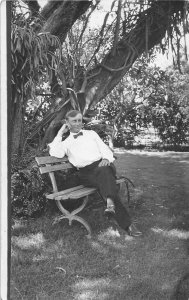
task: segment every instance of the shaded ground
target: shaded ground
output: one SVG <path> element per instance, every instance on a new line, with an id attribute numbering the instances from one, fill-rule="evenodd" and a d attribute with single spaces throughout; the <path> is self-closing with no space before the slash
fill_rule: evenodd
<path id="1" fill-rule="evenodd" d="M 135 239 L 126 237 L 114 227 L 112 228 L 103 215 L 103 207 L 98 205 L 91 211 L 90 207 L 84 214 L 91 225 L 93 230 L 93 236 L 91 240 L 86 239 L 84 229 L 78 223 L 74 223 L 70 228 L 65 220 L 52 227 L 53 216 L 49 215 L 35 220 L 31 220 L 24 224 L 17 223 L 12 233 L 12 265 L 11 288 L 11 299 L 38 300 L 46 299 L 85 300 L 138 300 L 142 299 L 157 300 L 189 300 L 189 294 L 189 153 L 161 152 L 143 152 L 135 151 L 127 152 L 119 150 L 117 154 L 118 158 L 116 162 L 118 173 L 128 176 L 135 184 L 135 188 L 132 192 L 132 203 L 130 210 L 133 220 L 142 231 L 144 236 Z"/>

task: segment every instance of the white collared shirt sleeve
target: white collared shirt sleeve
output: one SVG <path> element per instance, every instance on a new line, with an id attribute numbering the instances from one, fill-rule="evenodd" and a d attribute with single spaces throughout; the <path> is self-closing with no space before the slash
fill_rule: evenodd
<path id="1" fill-rule="evenodd" d="M 59 132 L 54 139 L 49 145 L 48 143 L 49 149 L 49 154 L 52 156 L 54 156 L 58 158 L 63 158 L 67 153 L 67 151 L 66 142 L 62 141 L 62 136 Z"/>
<path id="2" fill-rule="evenodd" d="M 113 153 L 107 145 L 106 145 L 95 131 L 93 131 L 94 138 L 96 142 L 100 152 L 102 156 L 102 159 L 106 159 L 110 161 L 111 163 L 115 160 L 113 154 Z"/>

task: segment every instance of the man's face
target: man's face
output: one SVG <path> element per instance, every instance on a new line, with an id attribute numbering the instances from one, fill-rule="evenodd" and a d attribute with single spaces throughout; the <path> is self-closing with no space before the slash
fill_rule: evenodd
<path id="1" fill-rule="evenodd" d="M 70 117 L 68 118 L 67 123 L 71 132 L 76 133 L 78 133 L 82 128 L 82 116 L 80 113 L 78 114 L 74 117 Z"/>

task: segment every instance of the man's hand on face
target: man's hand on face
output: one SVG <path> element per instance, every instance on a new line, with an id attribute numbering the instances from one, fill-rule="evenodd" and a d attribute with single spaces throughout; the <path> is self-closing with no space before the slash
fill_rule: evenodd
<path id="1" fill-rule="evenodd" d="M 109 160 L 107 159 L 102 159 L 102 161 L 100 162 L 98 166 L 100 167 L 105 166 L 109 166 L 110 164 Z"/>
<path id="2" fill-rule="evenodd" d="M 66 122 L 65 124 L 63 124 L 58 133 L 58 134 L 62 135 L 68 131 L 69 129 L 68 125 L 67 124 Z"/>

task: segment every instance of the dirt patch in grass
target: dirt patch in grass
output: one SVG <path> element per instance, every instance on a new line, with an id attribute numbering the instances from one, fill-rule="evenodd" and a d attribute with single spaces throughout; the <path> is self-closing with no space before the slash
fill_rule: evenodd
<path id="1" fill-rule="evenodd" d="M 11 299 L 38 300 L 60 299 L 71 300 L 138 300 L 142 299 L 157 300 L 169 299 L 187 300 L 189 296 L 189 170 L 189 153 L 124 151 L 118 150 L 117 155 L 116 166 L 120 174 L 128 176 L 135 184 L 135 189 L 132 190 L 130 212 L 134 221 L 144 234 L 139 238 L 125 237 L 122 231 L 105 219 L 103 213 L 103 206 L 93 204 L 93 211 L 90 207 L 82 214 L 91 225 L 93 232 L 92 240 L 88 240 L 85 235 L 85 230 L 80 224 L 75 223 L 70 227 L 65 220 L 52 226 L 54 215 L 49 214 L 40 218 L 16 223 L 12 232 L 11 294 Z"/>

